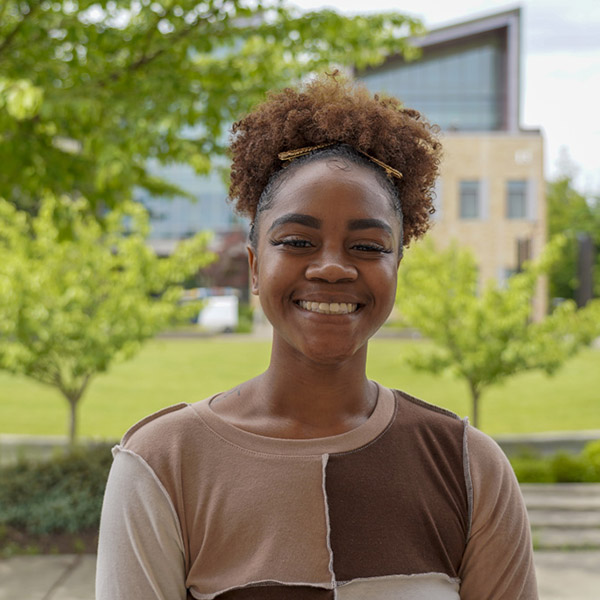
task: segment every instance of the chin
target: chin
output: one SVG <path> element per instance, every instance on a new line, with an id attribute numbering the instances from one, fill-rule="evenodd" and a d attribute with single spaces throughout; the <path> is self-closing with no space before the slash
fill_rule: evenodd
<path id="1" fill-rule="evenodd" d="M 332 345 L 314 344 L 307 344 L 299 349 L 300 353 L 308 360 L 318 365 L 329 366 L 334 366 L 345 362 L 353 358 L 360 350 L 366 346 L 367 341 L 361 345 L 351 344 L 342 347 L 338 342 Z"/>

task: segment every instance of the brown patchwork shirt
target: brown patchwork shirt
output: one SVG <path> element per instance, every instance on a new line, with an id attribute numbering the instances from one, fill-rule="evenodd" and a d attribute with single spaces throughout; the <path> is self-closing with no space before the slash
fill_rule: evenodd
<path id="1" fill-rule="evenodd" d="M 288 440 L 265 437 L 236 428 L 219 417 L 207 401 L 172 406 L 146 418 L 129 430 L 114 451 L 115 459 L 108 483 L 102 516 L 97 575 L 97 600 L 146 599 L 182 600 L 311 599 L 370 600 L 536 600 L 537 594 L 528 520 L 516 479 L 504 454 L 492 440 L 451 413 L 401 392 L 381 389 L 376 407 L 369 419 L 355 430 L 327 438 Z"/>

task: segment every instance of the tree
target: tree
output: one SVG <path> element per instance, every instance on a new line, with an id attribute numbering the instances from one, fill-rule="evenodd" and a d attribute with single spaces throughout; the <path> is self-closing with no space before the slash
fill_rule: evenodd
<path id="1" fill-rule="evenodd" d="M 102 227 L 92 215 L 86 201 L 45 195 L 38 216 L 31 217 L 0 198 L 0 368 L 29 377 L 54 387 L 65 397 L 70 407 L 70 439 L 73 444 L 76 437 L 78 405 L 91 380 L 96 374 L 106 371 L 113 362 L 134 356 L 144 341 L 175 320 L 188 314 L 189 309 L 180 305 L 182 289 L 179 283 L 211 260 L 212 256 L 206 249 L 208 238 L 203 234 L 182 242 L 168 259 L 159 259 L 145 243 L 149 220 L 142 206 L 134 203 L 126 204 L 106 216 Z"/>
<path id="2" fill-rule="evenodd" d="M 568 172 L 547 183 L 547 189 L 549 234 L 551 238 L 557 235 L 565 235 L 566 241 L 563 251 L 557 260 L 550 268 L 549 272 L 550 294 L 552 298 L 575 298 L 577 289 L 579 285 L 577 263 L 579 250 L 578 245 L 578 235 L 590 235 L 597 249 L 600 249 L 600 200 L 596 198 L 587 198 L 574 188 L 572 174 Z M 597 250 L 594 273 L 595 289 L 595 295 L 600 297 L 600 254 Z"/>
<path id="3" fill-rule="evenodd" d="M 411 359 L 414 367 L 434 373 L 450 370 L 468 384 L 472 402 L 472 419 L 475 426 L 479 425 L 479 401 L 485 389 L 523 371 L 540 369 L 551 375 L 583 345 L 588 344 L 600 333 L 600 301 L 596 300 L 578 311 L 573 301 L 566 301 L 556 308 L 552 314 L 537 323 L 531 320 L 531 303 L 538 277 L 556 261 L 566 241 L 556 237 L 537 262 L 526 264 L 522 272 L 512 276 L 504 288 L 491 281 L 478 293 L 478 272 L 475 259 L 470 250 L 453 245 L 445 250 L 436 250 L 431 243 L 424 243 L 410 250 L 399 271 L 398 307 L 404 320 L 434 342 L 434 348 L 414 355 Z"/>
<path id="4" fill-rule="evenodd" d="M 3 0 L 0 7 L 0 197 L 34 213 L 42 191 L 87 198 L 92 207 L 112 207 L 130 199 L 135 186 L 155 195 L 187 194 L 176 186 L 150 174 L 147 167 L 150 159 L 166 164 L 175 162 L 189 164 L 201 175 L 208 171 L 213 158 L 225 152 L 224 128 L 264 97 L 266 90 L 277 88 L 308 73 L 338 65 L 352 65 L 360 69 L 394 53 L 414 54 L 405 37 L 423 31 L 418 20 L 397 14 L 345 17 L 329 10 L 303 14 L 277 0 L 271 4 L 251 0 L 87 0 Z"/>

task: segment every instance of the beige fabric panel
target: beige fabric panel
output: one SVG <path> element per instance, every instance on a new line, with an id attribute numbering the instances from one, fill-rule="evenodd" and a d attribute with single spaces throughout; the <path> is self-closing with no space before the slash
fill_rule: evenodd
<path id="1" fill-rule="evenodd" d="M 186 600 L 183 544 L 176 515 L 169 498 L 148 466 L 140 457 L 117 447 L 107 485 L 102 512 L 96 575 L 96 600 L 129 600 L 136 598 L 163 600 Z"/>
<path id="2" fill-rule="evenodd" d="M 222 438 L 209 428 L 190 406 L 183 405 L 143 424 L 124 438 L 126 448 L 146 458 L 172 500 L 181 524 L 186 553 L 187 585 L 196 597 L 204 597 L 236 587 L 266 581 L 315 585 L 331 588 L 333 577 L 329 567 L 331 558 L 327 543 L 326 501 L 323 489 L 323 465 L 321 456 L 274 456 L 241 448 Z"/>
<path id="3" fill-rule="evenodd" d="M 426 574 L 389 576 L 355 580 L 336 589 L 336 600 L 461 600 L 458 593 L 459 585 L 458 580 L 453 579 L 444 574 L 430 573 Z"/>
<path id="4" fill-rule="evenodd" d="M 514 473 L 507 458 L 497 444 L 489 437 L 473 427 L 467 429 L 467 443 L 470 473 L 473 487 L 473 518 L 470 538 L 467 544 L 459 574 L 462 580 L 460 591 L 461 600 L 525 600 L 534 600 L 538 598 L 531 539 L 530 528 L 523 498 Z"/>

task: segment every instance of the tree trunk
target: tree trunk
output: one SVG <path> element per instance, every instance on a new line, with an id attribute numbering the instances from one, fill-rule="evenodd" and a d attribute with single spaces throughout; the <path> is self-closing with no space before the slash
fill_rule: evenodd
<path id="1" fill-rule="evenodd" d="M 69 403 L 70 408 L 69 423 L 69 443 L 72 448 L 75 444 L 77 432 L 77 410 L 78 398 L 72 396 L 67 398 Z"/>
<path id="2" fill-rule="evenodd" d="M 472 423 L 474 427 L 479 428 L 479 404 L 480 392 L 476 385 L 471 382 L 469 382 L 470 389 L 472 401 Z"/>
<path id="3" fill-rule="evenodd" d="M 86 389 L 90 379 L 89 375 L 85 376 L 79 389 L 77 390 L 69 390 L 61 388 L 61 391 L 67 400 L 70 408 L 69 419 L 69 441 L 71 448 L 75 445 L 77 434 L 77 412 L 78 404 Z"/>

